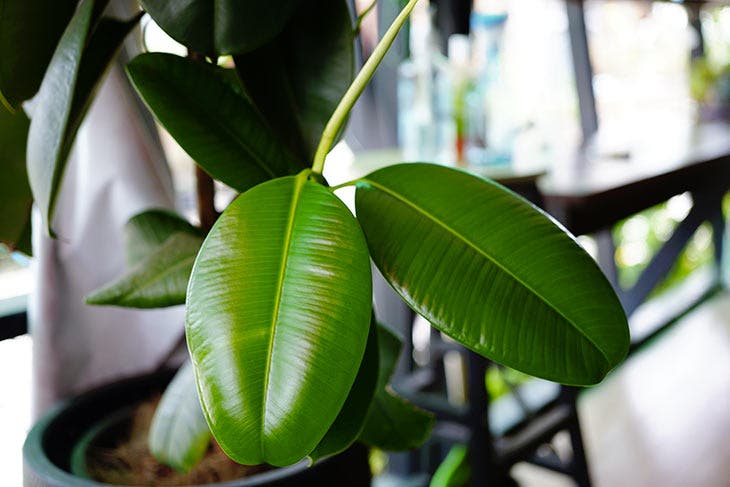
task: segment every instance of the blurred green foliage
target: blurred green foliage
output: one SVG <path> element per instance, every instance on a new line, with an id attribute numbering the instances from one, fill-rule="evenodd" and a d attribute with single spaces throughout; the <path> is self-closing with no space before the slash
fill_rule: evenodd
<path id="1" fill-rule="evenodd" d="M 614 227 L 613 235 L 616 246 L 616 261 L 620 287 L 627 289 L 634 285 L 642 272 L 659 249 L 670 237 L 675 229 L 691 208 L 691 197 L 685 194 L 674 197 L 667 202 L 639 213 L 621 222 Z M 652 295 L 657 295 L 681 282 L 694 271 L 712 262 L 714 251 L 712 228 L 706 223 L 699 227 L 667 276 L 654 291 Z"/>

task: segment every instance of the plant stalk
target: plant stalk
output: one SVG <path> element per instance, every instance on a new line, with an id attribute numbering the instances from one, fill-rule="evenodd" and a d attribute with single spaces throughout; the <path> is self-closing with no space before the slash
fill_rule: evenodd
<path id="1" fill-rule="evenodd" d="M 212 178 L 196 164 L 195 166 L 196 186 L 198 214 L 202 230 L 207 234 L 213 226 L 218 217 L 214 202 L 215 198 L 215 191 L 214 182 Z"/>
<path id="2" fill-rule="evenodd" d="M 206 234 L 210 231 L 218 217 L 218 214 L 215 208 L 215 190 L 213 178 L 195 164 L 195 173 L 196 187 L 197 205 L 200 227 Z M 205 56 L 189 49 L 187 57 L 192 60 L 199 63 L 206 63 Z"/>
<path id="3" fill-rule="evenodd" d="M 11 106 L 10 102 L 6 99 L 1 91 L 0 92 L 0 105 L 6 109 L 12 114 L 16 114 L 16 110 Z"/>
<path id="4" fill-rule="evenodd" d="M 418 0 L 410 0 L 388 29 L 348 89 L 329 120 L 324 130 L 313 160 L 312 171 L 318 174 L 322 173 L 326 156 L 330 151 L 337 135 L 357 100 L 360 96 L 395 39 L 398 33 L 410 14 Z"/>

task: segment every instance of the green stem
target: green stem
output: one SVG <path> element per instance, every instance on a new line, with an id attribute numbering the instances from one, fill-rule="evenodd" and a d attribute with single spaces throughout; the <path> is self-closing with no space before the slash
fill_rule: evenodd
<path id="1" fill-rule="evenodd" d="M 361 179 L 354 179 L 356 180 L 351 180 L 340 184 L 335 186 L 329 187 L 328 189 L 332 192 L 341 189 L 345 187 L 352 186 L 356 185 L 360 180 Z"/>
<path id="2" fill-rule="evenodd" d="M 12 114 L 16 114 L 16 111 L 9 102 L 4 96 L 2 92 L 0 90 L 0 105 L 6 109 Z"/>
<path id="3" fill-rule="evenodd" d="M 312 167 L 312 171 L 320 175 L 323 171 L 325 158 L 331 149 L 335 139 L 355 103 L 372 77 L 375 71 L 389 49 L 418 0 L 410 0 L 404 8 L 396 18 L 383 37 L 345 94 L 325 127 L 315 155 Z"/>

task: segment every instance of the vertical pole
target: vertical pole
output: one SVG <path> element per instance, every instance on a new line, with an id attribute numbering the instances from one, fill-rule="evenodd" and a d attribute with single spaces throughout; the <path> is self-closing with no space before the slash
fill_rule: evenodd
<path id="1" fill-rule="evenodd" d="M 583 0 L 566 0 L 566 5 L 568 20 L 569 32 L 575 79 L 578 97 L 584 146 L 597 131 L 598 127 L 598 119 L 592 82 L 593 78 L 593 71 L 590 56 L 586 29 Z"/>
<path id="2" fill-rule="evenodd" d="M 563 386 L 562 391 L 563 400 L 567 402 L 571 409 L 571 417 L 568 424 L 568 430 L 570 435 L 572 448 L 573 452 L 570 464 L 570 469 L 574 480 L 579 487 L 591 487 L 591 482 L 590 475 L 585 453 L 577 407 L 577 398 L 578 388 Z"/>
<path id="3" fill-rule="evenodd" d="M 686 3 L 685 6 L 687 13 L 689 23 L 693 30 L 696 36 L 696 44 L 692 46 L 691 55 L 691 59 L 694 60 L 703 57 L 705 53 L 705 46 L 701 23 L 700 14 L 702 5 L 698 3 Z"/>
<path id="4" fill-rule="evenodd" d="M 715 262 L 718 270 L 718 276 L 719 284 L 723 286 L 727 283 L 728 276 L 725 268 L 726 259 L 724 254 L 726 231 L 725 217 L 723 213 L 723 199 L 724 193 L 718 193 L 716 200 L 712 207 L 712 213 L 709 219 L 712 226 L 714 251 Z"/>
<path id="5" fill-rule="evenodd" d="M 376 74 L 371 81 L 369 88 L 372 92 L 375 105 L 375 110 L 373 114 L 374 119 L 369 122 L 371 131 L 374 124 L 378 128 L 377 132 L 378 138 L 377 147 L 392 147 L 397 146 L 397 78 L 398 66 L 408 53 L 408 45 L 409 27 L 405 28 L 398 36 L 383 60 Z M 378 2 L 378 12 L 379 38 L 384 34 L 400 11 L 405 2 L 401 0 L 389 2 Z"/>
<path id="6" fill-rule="evenodd" d="M 485 384 L 485 377 L 488 361 L 474 352 L 466 351 L 468 364 L 468 397 L 469 401 L 468 410 L 468 426 L 471 432 L 471 437 L 469 443 L 469 460 L 471 472 L 471 486 L 476 487 L 492 486 L 497 487 L 512 485 L 508 473 L 500 464 L 494 449 L 493 440 L 489 426 L 489 401 Z"/>
<path id="7" fill-rule="evenodd" d="M 599 266 L 608 280 L 614 288 L 617 294 L 621 295 L 621 289 L 618 282 L 618 273 L 616 265 L 615 256 L 616 249 L 612 234 L 611 227 L 600 231 L 594 235 L 597 243 L 598 257 L 598 262 Z"/>
<path id="8" fill-rule="evenodd" d="M 446 53 L 448 37 L 453 34 L 469 34 L 469 22 L 471 11 L 472 0 L 431 0 L 436 7 L 436 24 L 440 34 L 441 48 L 443 53 Z"/>
<path id="9" fill-rule="evenodd" d="M 469 446 L 469 458 L 471 470 L 471 485 L 475 487 L 488 485 L 490 473 L 489 465 L 492 461 L 491 448 L 491 437 L 488 425 L 488 399 L 484 379 L 486 371 L 486 360 L 472 352 L 468 350 L 469 376 L 469 390 L 468 394 L 469 400 L 469 424 L 471 435 Z"/>

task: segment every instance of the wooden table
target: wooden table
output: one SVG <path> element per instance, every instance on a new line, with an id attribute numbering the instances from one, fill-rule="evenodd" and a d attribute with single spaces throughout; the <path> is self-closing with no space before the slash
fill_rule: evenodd
<path id="1" fill-rule="evenodd" d="M 665 201 L 675 195 L 690 191 L 695 197 L 725 191 L 730 188 L 730 124 L 713 123 L 678 128 L 668 133 L 649 133 L 644 142 L 626 157 L 591 157 L 583 151 L 552 167 L 549 175 L 541 179 L 539 187 L 543 196 L 545 209 L 575 234 L 590 234 L 607 228 L 627 217 Z"/>
<path id="2" fill-rule="evenodd" d="M 723 123 L 707 123 L 694 126 L 688 124 L 676 126 L 670 131 L 649 131 L 646 136 L 636 137 L 642 144 L 624 157 L 591 157 L 583 151 L 550 169 L 550 173 L 539 181 L 544 208 L 574 234 L 593 234 L 598 240 L 598 262 L 613 285 L 630 319 L 633 347 L 639 347 L 682 313 L 699 303 L 719 286 L 725 225 L 722 209 L 723 196 L 730 190 L 730 125 Z M 652 259 L 632 288 L 623 290 L 619 285 L 614 257 L 616 251 L 610 229 L 621 220 L 688 191 L 694 200 L 692 209 Z M 646 313 L 647 300 L 654 288 L 664 279 L 699 226 L 705 222 L 711 222 L 713 229 L 716 265 L 708 279 L 687 279 L 685 293 L 672 300 L 682 306 L 661 306 L 654 312 Z M 631 320 L 636 311 L 642 311 L 640 319 Z M 656 324 L 646 325 L 646 315 Z M 636 327 L 642 327 L 641 333 L 634 332 Z"/>

